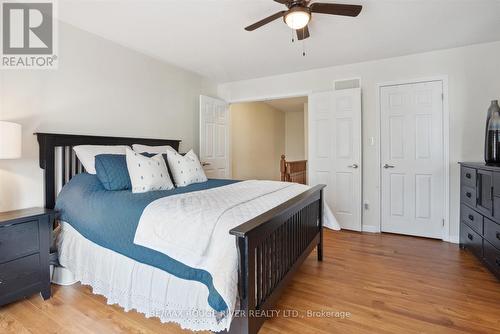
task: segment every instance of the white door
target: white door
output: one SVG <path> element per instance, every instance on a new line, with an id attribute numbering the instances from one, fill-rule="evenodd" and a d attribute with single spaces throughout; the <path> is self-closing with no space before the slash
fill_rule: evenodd
<path id="1" fill-rule="evenodd" d="M 381 122 L 381 152 L 382 204 L 381 231 L 388 232 L 435 238 L 442 238 L 444 195 L 443 116 L 443 85 L 442 81 L 427 82 L 381 87 L 380 94 Z"/>
<path id="2" fill-rule="evenodd" d="M 230 128 L 229 109 L 225 101 L 201 95 L 200 100 L 200 160 L 208 178 L 231 178 L 230 144 L 229 132 Z"/>
<path id="3" fill-rule="evenodd" d="M 361 117 L 361 92 L 359 88 L 313 93 L 309 97 L 309 181 L 311 185 L 320 184 L 326 184 L 325 199 L 342 228 L 361 231 L 362 184 Z"/>

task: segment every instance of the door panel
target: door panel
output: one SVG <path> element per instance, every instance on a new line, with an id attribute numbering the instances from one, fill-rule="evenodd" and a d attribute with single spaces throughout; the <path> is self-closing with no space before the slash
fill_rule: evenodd
<path id="1" fill-rule="evenodd" d="M 229 139 L 229 116 L 227 104 L 221 100 L 205 96 L 200 96 L 200 158 L 205 172 L 208 178 L 231 178 L 230 160 Z"/>
<path id="2" fill-rule="evenodd" d="M 444 191 L 443 120 L 442 81 L 435 81 L 411 84 L 388 86 L 382 87 L 380 91 L 381 124 L 382 204 L 382 218 L 381 231 L 437 238 L 441 238 L 443 217 Z"/>
<path id="3" fill-rule="evenodd" d="M 309 181 L 311 185 L 322 183 L 328 185 L 324 192 L 325 200 L 333 212 L 342 228 L 361 231 L 361 204 L 362 200 L 361 183 L 362 168 L 361 153 L 361 89 L 347 89 L 345 90 L 313 93 L 309 97 L 309 131 L 311 139 L 309 143 L 309 160 L 308 164 L 310 177 Z"/>

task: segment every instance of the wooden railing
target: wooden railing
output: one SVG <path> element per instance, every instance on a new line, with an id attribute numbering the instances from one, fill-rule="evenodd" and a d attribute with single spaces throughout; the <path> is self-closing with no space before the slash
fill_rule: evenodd
<path id="1" fill-rule="evenodd" d="M 307 160 L 291 161 L 286 161 L 286 156 L 282 154 L 280 164 L 281 181 L 289 182 L 293 182 L 301 184 L 307 184 Z"/>

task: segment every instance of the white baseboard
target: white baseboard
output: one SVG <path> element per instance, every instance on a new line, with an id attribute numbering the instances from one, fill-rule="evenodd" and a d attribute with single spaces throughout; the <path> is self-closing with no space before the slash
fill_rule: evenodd
<path id="1" fill-rule="evenodd" d="M 378 227 L 369 225 L 364 225 L 362 226 L 362 230 L 363 232 L 376 233 L 380 233 L 380 229 Z"/>
<path id="2" fill-rule="evenodd" d="M 449 236 L 449 238 L 448 242 L 456 244 L 459 244 L 459 236 L 455 235 L 456 236 Z"/>

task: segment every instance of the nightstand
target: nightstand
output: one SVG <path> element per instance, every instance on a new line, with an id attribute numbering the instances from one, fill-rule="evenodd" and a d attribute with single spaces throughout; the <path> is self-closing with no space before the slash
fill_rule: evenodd
<path id="1" fill-rule="evenodd" d="M 0 306 L 39 292 L 45 300 L 51 297 L 50 281 L 49 252 L 53 222 L 55 218 L 55 211 L 39 208 L 25 209 L 0 213 Z"/>

